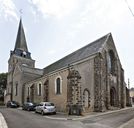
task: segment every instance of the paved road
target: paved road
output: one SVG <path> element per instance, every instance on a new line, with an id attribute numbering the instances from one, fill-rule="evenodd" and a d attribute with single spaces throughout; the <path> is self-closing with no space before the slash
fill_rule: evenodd
<path id="1" fill-rule="evenodd" d="M 54 120 L 46 118 L 46 116 L 42 116 L 39 114 L 35 114 L 34 112 L 30 112 L 17 109 L 5 108 L 0 108 L 0 111 L 4 116 L 7 122 L 9 128 L 116 128 L 133 118 L 134 118 L 134 108 L 122 111 L 106 114 L 95 116 L 88 117 L 88 118 L 75 121 L 71 120 Z M 54 115 L 55 116 L 50 115 L 50 117 L 59 117 L 61 116 L 57 114 L 56 116 Z"/>
<path id="2" fill-rule="evenodd" d="M 83 128 L 83 124 L 81 122 L 65 121 L 57 120 L 53 120 L 45 118 L 46 117 L 39 114 L 35 114 L 34 112 L 30 112 L 17 109 L 5 108 L 0 108 L 0 111 L 3 115 L 4 116 L 8 126 L 8 128 Z"/>
<path id="3" fill-rule="evenodd" d="M 106 114 L 99 116 L 94 117 L 86 119 L 82 121 L 85 125 L 86 127 L 95 128 L 116 128 L 120 126 L 130 120 L 134 118 L 134 107 L 133 109 L 129 109 L 124 111 L 120 111 L 115 113 L 114 111 L 114 113 Z"/>

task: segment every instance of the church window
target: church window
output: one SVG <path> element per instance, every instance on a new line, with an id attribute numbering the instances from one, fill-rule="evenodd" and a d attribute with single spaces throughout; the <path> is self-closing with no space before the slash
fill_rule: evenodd
<path id="1" fill-rule="evenodd" d="M 20 54 L 20 56 L 25 58 L 27 53 L 24 51 Z"/>
<path id="2" fill-rule="evenodd" d="M 28 87 L 28 96 L 30 96 L 30 87 Z"/>
<path id="3" fill-rule="evenodd" d="M 58 77 L 55 82 L 56 86 L 55 84 L 55 93 L 57 94 L 61 94 L 61 79 L 62 78 Z"/>
<path id="4" fill-rule="evenodd" d="M 9 93 L 9 89 L 8 87 L 7 93 Z"/>
<path id="5" fill-rule="evenodd" d="M 19 95 L 18 94 L 18 83 L 16 83 L 15 86 L 15 96 Z"/>
<path id="6" fill-rule="evenodd" d="M 37 91 L 39 96 L 41 96 L 42 90 L 42 84 L 40 82 L 37 87 Z"/>
<path id="7" fill-rule="evenodd" d="M 115 66 L 116 62 L 115 59 L 116 61 L 114 53 L 111 49 L 109 52 L 108 59 L 108 69 L 109 73 L 114 74 L 115 74 Z"/>

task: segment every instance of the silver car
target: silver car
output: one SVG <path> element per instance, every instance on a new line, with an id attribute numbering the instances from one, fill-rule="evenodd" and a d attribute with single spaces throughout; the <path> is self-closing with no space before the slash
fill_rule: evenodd
<path id="1" fill-rule="evenodd" d="M 56 113 L 56 108 L 54 104 L 50 102 L 41 102 L 40 104 L 36 106 L 35 111 L 37 113 L 41 113 L 43 115 L 49 113 L 57 114 Z"/>

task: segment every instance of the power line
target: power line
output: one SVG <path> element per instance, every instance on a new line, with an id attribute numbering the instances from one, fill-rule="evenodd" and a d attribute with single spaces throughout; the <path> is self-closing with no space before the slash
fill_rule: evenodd
<path id="1" fill-rule="evenodd" d="M 129 10 L 133 17 L 134 17 L 134 14 L 130 6 L 131 5 L 129 5 L 127 0 L 125 0 L 126 3 Z"/>

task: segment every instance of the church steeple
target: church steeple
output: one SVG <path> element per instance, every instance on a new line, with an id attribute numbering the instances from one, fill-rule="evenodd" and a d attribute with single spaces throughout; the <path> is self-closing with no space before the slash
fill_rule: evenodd
<path id="1" fill-rule="evenodd" d="M 16 42 L 14 50 L 19 49 L 25 51 L 29 52 L 28 51 L 27 44 L 24 31 L 23 26 L 21 18 L 20 21 L 17 35 Z"/>
<path id="2" fill-rule="evenodd" d="M 27 44 L 24 31 L 22 21 L 22 19 L 20 19 L 20 21 L 18 31 L 15 45 L 14 50 L 15 51 L 11 51 L 11 55 L 15 55 L 14 54 L 18 56 L 31 59 L 31 54 L 28 50 Z"/>

